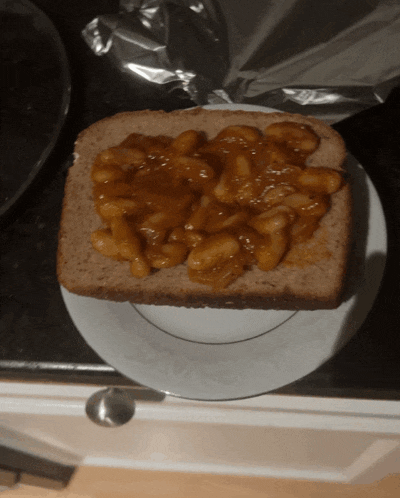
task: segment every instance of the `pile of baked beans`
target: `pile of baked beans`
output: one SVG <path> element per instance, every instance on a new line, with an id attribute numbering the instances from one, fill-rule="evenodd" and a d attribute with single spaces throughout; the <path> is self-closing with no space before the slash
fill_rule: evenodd
<path id="1" fill-rule="evenodd" d="M 131 274 L 139 279 L 145 277 L 154 271 L 186 263 L 189 277 L 193 281 L 208 285 L 215 289 L 225 288 L 254 265 L 265 271 L 272 270 L 282 261 L 290 248 L 311 238 L 330 206 L 330 196 L 342 187 L 342 176 L 337 171 L 326 168 L 306 167 L 306 160 L 319 146 L 320 139 L 310 127 L 293 122 L 281 122 L 268 126 L 263 132 L 251 126 L 227 126 L 215 138 L 209 139 L 201 132 L 188 130 L 175 137 L 131 134 L 121 144 L 103 151 L 96 157 L 91 170 L 95 207 L 105 226 L 91 234 L 92 246 L 104 256 L 129 262 Z"/>

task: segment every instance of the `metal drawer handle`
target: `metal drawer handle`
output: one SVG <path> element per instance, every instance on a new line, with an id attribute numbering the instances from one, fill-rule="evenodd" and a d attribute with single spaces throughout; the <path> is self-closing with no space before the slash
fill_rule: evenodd
<path id="1" fill-rule="evenodd" d="M 128 390 L 124 390 L 117 388 L 108 388 L 92 394 L 86 404 L 86 413 L 89 419 L 100 426 L 107 427 L 118 427 L 130 421 L 134 415 L 135 411 L 135 403 L 133 395 Z"/>

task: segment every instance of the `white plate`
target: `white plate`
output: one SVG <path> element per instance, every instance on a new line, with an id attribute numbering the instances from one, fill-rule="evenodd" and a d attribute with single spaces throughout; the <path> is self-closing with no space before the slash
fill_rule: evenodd
<path id="1" fill-rule="evenodd" d="M 385 218 L 377 192 L 363 168 L 350 156 L 348 168 L 354 183 L 354 227 L 356 240 L 352 255 L 350 282 L 345 302 L 337 310 L 327 310 L 292 312 L 281 311 L 186 309 L 172 307 L 138 306 L 77 296 L 62 288 L 62 294 L 71 318 L 86 341 L 105 361 L 127 377 L 143 385 L 172 395 L 199 400 L 220 400 L 237 399 L 259 395 L 286 385 L 312 372 L 335 354 L 357 331 L 365 319 L 377 295 L 384 271 L 387 247 Z M 223 105 L 211 107 L 271 112 L 271 109 L 254 106 Z"/>

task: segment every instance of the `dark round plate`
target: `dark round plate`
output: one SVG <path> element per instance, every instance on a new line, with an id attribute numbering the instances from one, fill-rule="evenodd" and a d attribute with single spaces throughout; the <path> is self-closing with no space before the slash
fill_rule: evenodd
<path id="1" fill-rule="evenodd" d="M 0 218 L 4 216 L 21 198 L 38 174 L 56 145 L 69 108 L 71 89 L 71 83 L 68 60 L 63 44 L 57 31 L 50 19 L 32 3 L 26 0 L 1 0 L 0 5 L 0 41 L 2 85 L 2 95 L 0 139 L 1 160 L 0 177 Z"/>

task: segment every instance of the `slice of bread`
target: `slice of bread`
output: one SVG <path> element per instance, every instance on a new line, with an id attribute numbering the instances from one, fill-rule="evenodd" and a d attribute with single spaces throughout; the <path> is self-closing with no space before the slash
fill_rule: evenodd
<path id="1" fill-rule="evenodd" d="M 102 255 L 94 250 L 91 243 L 91 233 L 103 225 L 95 210 L 92 193 L 91 166 L 97 154 L 103 150 L 117 145 L 131 133 L 141 133 L 147 135 L 168 135 L 173 137 L 188 129 L 203 131 L 211 138 L 228 125 L 253 125 L 263 131 L 271 122 L 294 121 L 310 125 L 320 138 L 320 147 L 307 159 L 307 167 L 328 167 L 345 173 L 346 150 L 342 138 L 328 125 L 311 117 L 281 113 L 271 113 L 196 109 L 167 113 L 160 111 L 143 111 L 122 113 L 95 123 L 80 134 L 76 142 L 74 163 L 69 172 L 66 184 L 59 238 L 57 271 L 60 284 L 74 294 L 116 301 L 129 301 L 135 303 L 196 307 L 312 310 L 335 308 L 340 304 L 346 272 L 351 235 L 351 190 L 347 183 L 337 192 L 332 195 L 330 211 L 322 218 L 319 227 L 310 240 L 300 245 L 281 263 L 273 270 L 266 272 L 255 267 L 246 272 L 227 288 L 214 292 L 210 287 L 192 282 L 188 278 L 186 264 L 164 269 L 138 280 L 131 276 L 128 262 L 115 261 Z M 299 258 L 303 258 L 304 263 L 298 264 Z"/>

